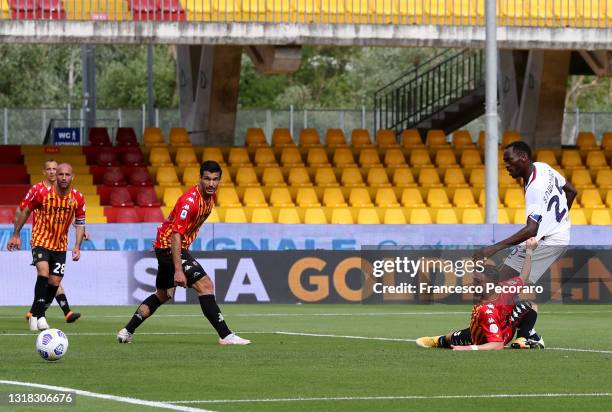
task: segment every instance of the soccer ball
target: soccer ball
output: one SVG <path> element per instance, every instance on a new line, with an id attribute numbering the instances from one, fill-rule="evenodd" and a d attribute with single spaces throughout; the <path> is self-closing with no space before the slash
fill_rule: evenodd
<path id="1" fill-rule="evenodd" d="M 68 347 L 68 340 L 66 335 L 59 329 L 48 329 L 41 332 L 38 336 L 36 342 L 36 347 L 37 351 L 42 358 L 48 361 L 55 361 L 60 359 L 66 354 Z"/>

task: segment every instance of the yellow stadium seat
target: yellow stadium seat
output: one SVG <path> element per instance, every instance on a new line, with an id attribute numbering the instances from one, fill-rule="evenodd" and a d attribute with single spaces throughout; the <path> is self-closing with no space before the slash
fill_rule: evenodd
<path id="1" fill-rule="evenodd" d="M 273 207 L 285 207 L 294 206 L 294 204 L 289 191 L 286 187 L 276 187 L 271 190 L 269 201 Z"/>
<path id="2" fill-rule="evenodd" d="M 210 213 L 206 220 L 207 223 L 217 223 L 221 222 L 219 214 L 216 208 L 213 208 Z"/>
<path id="3" fill-rule="evenodd" d="M 441 149 L 437 151 L 435 158 L 435 164 L 439 167 L 445 167 L 456 166 L 457 164 L 455 156 L 451 149 Z"/>
<path id="4" fill-rule="evenodd" d="M 329 160 L 327 156 L 327 152 L 321 147 L 312 147 L 308 150 L 307 159 L 307 164 L 311 167 L 319 167 L 330 166 Z"/>
<path id="5" fill-rule="evenodd" d="M 256 166 L 261 167 L 277 166 L 276 158 L 274 152 L 271 148 L 267 147 L 258 147 L 255 152 L 255 155 L 254 159 Z"/>
<path id="6" fill-rule="evenodd" d="M 308 187 L 312 186 L 312 181 L 311 183 L 310 177 L 306 168 L 304 167 L 292 167 L 289 172 L 288 181 L 289 185 L 294 186 Z"/>
<path id="7" fill-rule="evenodd" d="M 305 128 L 300 132 L 299 141 L 300 146 L 305 147 L 321 146 L 320 138 L 317 130 L 313 128 Z"/>
<path id="8" fill-rule="evenodd" d="M 245 206 L 250 207 L 264 207 L 268 205 L 265 198 L 263 191 L 260 187 L 247 187 L 244 192 L 242 202 Z"/>
<path id="9" fill-rule="evenodd" d="M 469 188 L 458 188 L 453 195 L 453 204 L 457 207 L 464 208 L 468 208 L 477 207 L 472 190 Z"/>
<path id="10" fill-rule="evenodd" d="M 191 142 L 187 130 L 184 128 L 171 128 L 169 134 L 169 144 L 172 146 L 191 146 Z"/>
<path id="11" fill-rule="evenodd" d="M 199 167 L 197 166 L 189 166 L 184 169 L 182 177 L 182 181 L 184 185 L 187 185 L 192 186 L 198 184 L 200 180 L 200 174 Z"/>
<path id="12" fill-rule="evenodd" d="M 10 17 L 9 12 L 10 14 L 10 7 L 8 1 L 9 0 L 1 0 L 0 3 L 0 19 L 9 19 Z"/>
<path id="13" fill-rule="evenodd" d="M 572 226 L 575 225 L 586 225 L 588 224 L 586 216 L 584 211 L 582 208 L 576 209 L 577 208 L 572 208 L 569 212 L 569 216 Z"/>
<path id="14" fill-rule="evenodd" d="M 342 10 L 339 12 L 344 13 L 345 21 L 357 24 L 360 23 L 367 23 L 372 18 L 369 11 L 368 6 L 368 0 L 354 0 L 346 2 L 346 11 Z M 339 4 L 342 5 L 342 3 Z"/>
<path id="15" fill-rule="evenodd" d="M 246 187 L 255 187 L 260 186 L 254 167 L 246 166 L 244 167 L 240 167 L 236 170 L 236 174 L 235 179 L 236 185 Z"/>
<path id="16" fill-rule="evenodd" d="M 286 186 L 286 185 L 281 169 L 277 167 L 268 167 L 263 170 L 262 177 L 262 182 L 264 186 L 275 187 Z"/>
<path id="17" fill-rule="evenodd" d="M 143 144 L 146 146 L 152 146 L 165 145 L 164 137 L 160 128 L 145 128 L 143 135 Z"/>
<path id="18" fill-rule="evenodd" d="M 222 166 L 221 169 L 222 169 L 222 173 L 221 180 L 219 184 L 219 187 L 233 187 L 234 185 L 229 170 L 226 166 Z"/>
<path id="19" fill-rule="evenodd" d="M 525 224 L 526 222 L 526 215 L 525 210 L 524 208 L 520 208 L 515 210 L 514 214 L 513 223 L 516 224 Z"/>
<path id="20" fill-rule="evenodd" d="M 596 185 L 601 188 L 605 188 L 612 187 L 612 170 L 610 169 L 604 169 L 598 171 L 596 177 Z"/>
<path id="21" fill-rule="evenodd" d="M 470 208 L 463 210 L 461 223 L 466 224 L 484 224 L 484 218 L 481 210 L 477 208 Z"/>
<path id="22" fill-rule="evenodd" d="M 260 128 L 248 128 L 246 132 L 245 142 L 247 146 L 254 147 L 267 146 L 267 142 L 264 131 Z"/>
<path id="23" fill-rule="evenodd" d="M 247 223 L 248 221 L 244 209 L 242 208 L 229 207 L 225 210 L 224 223 Z"/>
<path id="24" fill-rule="evenodd" d="M 240 147 L 232 147 L 229 152 L 228 161 L 231 166 L 250 166 L 251 164 L 248 152 L 246 148 Z"/>
<path id="25" fill-rule="evenodd" d="M 479 151 L 475 149 L 466 149 L 462 151 L 460 160 L 460 164 L 464 167 L 476 167 L 482 165 L 482 162 Z"/>
<path id="26" fill-rule="evenodd" d="M 610 216 L 610 211 L 607 209 L 597 209 L 592 211 L 590 219 L 590 224 L 593 225 L 612 225 L 612 220 Z"/>
<path id="27" fill-rule="evenodd" d="M 366 147 L 372 145 L 369 133 L 367 129 L 353 129 L 351 135 L 351 145 L 354 147 Z"/>
<path id="28" fill-rule="evenodd" d="M 606 195 L 606 199 L 605 203 L 608 208 L 612 208 L 612 190 L 608 190 Z"/>
<path id="29" fill-rule="evenodd" d="M 443 130 L 437 129 L 431 129 L 427 131 L 426 141 L 426 145 L 430 147 L 443 147 L 449 145 L 445 134 Z"/>
<path id="30" fill-rule="evenodd" d="M 353 155 L 352 151 L 348 148 L 343 148 L 341 147 L 334 150 L 333 160 L 333 164 L 337 167 L 355 166 L 355 164 Z"/>
<path id="31" fill-rule="evenodd" d="M 252 210 L 251 219 L 251 223 L 275 223 L 274 220 L 273 216 L 269 208 L 265 207 L 267 208 L 256 208 Z"/>
<path id="32" fill-rule="evenodd" d="M 405 158 L 403 153 L 401 149 L 395 148 L 390 148 L 385 151 L 384 160 L 385 165 L 389 167 L 405 167 L 407 166 Z"/>
<path id="33" fill-rule="evenodd" d="M 393 173 L 392 184 L 397 187 L 412 187 L 416 186 L 416 182 L 414 181 L 414 177 L 410 169 L 406 168 L 397 168 Z"/>
<path id="34" fill-rule="evenodd" d="M 484 168 L 475 168 L 470 172 L 469 183 L 472 187 L 480 188 L 484 187 L 485 181 L 485 175 Z"/>
<path id="35" fill-rule="evenodd" d="M 322 167 L 317 169 L 316 170 L 314 179 L 316 185 L 320 187 L 336 187 L 340 185 L 337 181 L 335 173 L 331 167 Z"/>
<path id="36" fill-rule="evenodd" d="M 158 185 L 163 186 L 176 186 L 180 185 L 177 174 L 176 169 L 172 166 L 160 166 L 157 171 L 156 180 Z"/>
<path id="37" fill-rule="evenodd" d="M 551 150 L 539 150 L 537 153 L 536 157 L 536 161 L 546 163 L 552 167 L 553 166 L 557 165 L 557 161 L 554 152 Z"/>
<path id="38" fill-rule="evenodd" d="M 596 150 L 592 150 L 587 153 L 586 165 L 590 170 L 607 169 L 609 168 L 605 155 L 602 151 Z"/>
<path id="39" fill-rule="evenodd" d="M 525 202 L 523 190 L 518 188 L 507 188 L 504 198 L 504 204 L 509 208 L 519 208 L 525 206 Z"/>
<path id="40" fill-rule="evenodd" d="M 363 167 L 368 167 L 377 166 L 381 165 L 377 150 L 373 148 L 365 148 L 360 151 L 359 158 L 359 164 Z"/>
<path id="41" fill-rule="evenodd" d="M 443 180 L 446 187 L 467 187 L 468 185 L 465 180 L 465 178 L 462 169 L 456 168 L 450 168 L 445 171 Z"/>
<path id="42" fill-rule="evenodd" d="M 341 185 L 348 187 L 354 187 L 365 186 L 362 176 L 358 168 L 354 167 L 347 167 L 342 170 L 341 181 Z"/>
<path id="43" fill-rule="evenodd" d="M 202 161 L 209 161 L 207 160 L 215 161 L 221 165 L 225 164 L 225 162 L 221 149 L 217 147 L 206 147 L 203 149 L 202 156 Z"/>
<path id="44" fill-rule="evenodd" d="M 378 147 L 385 148 L 394 147 L 399 146 L 396 139 L 395 132 L 389 129 L 381 129 L 377 131 L 376 138 L 376 143 Z"/>
<path id="45" fill-rule="evenodd" d="M 588 208 L 603 208 L 605 207 L 602 201 L 599 191 L 596 189 L 584 189 L 580 195 L 580 203 L 583 207 Z"/>
<path id="46" fill-rule="evenodd" d="M 411 211 L 410 215 L 409 224 L 432 224 L 431 214 L 427 208 L 416 208 Z"/>
<path id="47" fill-rule="evenodd" d="M 612 131 L 608 131 L 604 133 L 603 133 L 602 137 L 601 146 L 604 149 L 608 149 L 612 148 Z M 612 10 L 612 8 L 609 9 Z"/>
<path id="48" fill-rule="evenodd" d="M 417 129 L 407 129 L 402 132 L 402 147 L 409 148 L 420 147 L 424 146 L 420 133 Z"/>
<path id="49" fill-rule="evenodd" d="M 446 208 L 447 207 L 451 207 L 451 205 L 446 192 L 444 188 L 433 188 L 428 190 L 427 197 L 427 202 L 429 206 L 438 208 L 442 207 Z"/>
<path id="50" fill-rule="evenodd" d="M 132 15 L 127 0 L 90 0 L 92 1 L 74 2 L 67 1 L 63 3 L 65 8 L 66 16 L 69 20 L 102 20 L 115 21 L 132 20 Z"/>
<path id="51" fill-rule="evenodd" d="M 281 208 L 278 213 L 277 223 L 286 224 L 300 224 L 301 220 L 297 211 L 295 208 Z"/>
<path id="52" fill-rule="evenodd" d="M 586 188 L 593 188 L 594 186 L 589 171 L 585 169 L 576 169 L 572 174 L 571 181 L 574 186 L 579 189 Z"/>
<path id="53" fill-rule="evenodd" d="M 452 143 L 455 148 L 466 148 L 474 146 L 470 133 L 466 130 L 458 130 L 453 133 L 452 139 Z"/>
<path id="54" fill-rule="evenodd" d="M 427 150 L 423 149 L 413 149 L 410 154 L 410 164 L 415 167 L 431 166 L 431 160 Z"/>
<path id="55" fill-rule="evenodd" d="M 163 197 L 163 205 L 169 207 L 174 207 L 178 199 L 183 193 L 182 189 L 179 187 L 169 187 L 164 190 Z"/>
<path id="56" fill-rule="evenodd" d="M 365 188 L 354 188 L 350 190 L 349 200 L 349 204 L 354 207 L 365 207 L 372 206 L 371 198 L 367 189 Z"/>
<path id="57" fill-rule="evenodd" d="M 233 187 L 229 188 L 225 187 L 220 187 L 217 192 L 217 202 L 220 207 L 238 207 L 242 206 L 237 193 Z"/>
<path id="58" fill-rule="evenodd" d="M 502 208 L 498 209 L 497 223 L 500 224 L 510 224 L 510 220 L 508 215 L 508 211 L 506 209 Z"/>
<path id="59" fill-rule="evenodd" d="M 334 147 L 347 146 L 346 141 L 344 133 L 342 129 L 330 128 L 332 129 L 327 129 L 326 134 L 326 145 L 331 148 Z"/>
<path id="60" fill-rule="evenodd" d="M 199 165 L 196 154 L 192 146 L 186 146 L 184 147 L 178 147 L 176 154 L 176 161 L 177 165 L 182 167 L 189 166 L 194 166 Z"/>
<path id="61" fill-rule="evenodd" d="M 392 188 L 381 188 L 377 190 L 375 200 L 376 205 L 380 207 L 398 207 L 400 206 L 395 193 Z"/>
<path id="62" fill-rule="evenodd" d="M 504 147 L 511 143 L 516 141 L 520 141 L 521 139 L 520 133 L 515 131 L 504 131 L 502 139 L 502 144 Z"/>
<path id="63" fill-rule="evenodd" d="M 277 128 L 273 130 L 272 141 L 272 146 L 278 147 L 291 146 L 295 146 L 291 135 L 289 129 L 285 128 Z"/>
<path id="64" fill-rule="evenodd" d="M 299 150 L 295 147 L 285 147 L 282 149 L 280 161 L 283 166 L 302 166 L 303 164 L 302 158 Z"/>
<path id="65" fill-rule="evenodd" d="M 440 181 L 437 169 L 433 168 L 424 168 L 419 171 L 418 180 L 420 186 L 427 187 L 441 187 L 442 185 Z"/>
<path id="66" fill-rule="evenodd" d="M 319 207 L 320 203 L 314 188 L 310 187 L 300 187 L 297 192 L 296 197 L 296 202 L 299 207 Z"/>
<path id="67" fill-rule="evenodd" d="M 405 207 L 417 208 L 420 207 L 426 207 L 424 202 L 420 191 L 416 188 L 406 188 L 402 190 L 401 204 Z"/>
<path id="68" fill-rule="evenodd" d="M 505 168 L 502 168 L 498 169 L 498 182 L 501 187 L 512 187 L 517 185 L 517 181 L 514 179 L 512 177 Z"/>
<path id="69" fill-rule="evenodd" d="M 380 220 L 376 209 L 372 208 L 363 208 L 359 210 L 357 217 L 357 224 L 380 224 Z"/>
<path id="70" fill-rule="evenodd" d="M 576 141 L 576 145 L 580 149 L 588 149 L 597 147 L 596 140 L 594 134 L 591 132 L 579 132 Z"/>
<path id="71" fill-rule="evenodd" d="M 321 208 L 307 208 L 304 213 L 304 224 L 327 224 L 327 219 L 324 212 Z"/>
<path id="72" fill-rule="evenodd" d="M 388 177 L 387 173 L 385 168 L 380 167 L 373 167 L 368 170 L 367 180 L 368 186 L 373 187 L 387 187 L 391 186 Z"/>
<path id="73" fill-rule="evenodd" d="M 579 151 L 575 150 L 563 150 L 562 158 L 561 160 L 561 164 L 565 169 L 569 169 L 582 168 L 583 166 Z"/>
<path id="74" fill-rule="evenodd" d="M 331 220 L 330 218 L 332 224 L 354 224 L 353 218 L 349 209 L 345 208 L 333 208 L 331 215 Z"/>
<path id="75" fill-rule="evenodd" d="M 384 224 L 407 224 L 406 218 L 401 208 L 389 208 L 385 210 L 383 221 Z"/>
<path id="76" fill-rule="evenodd" d="M 168 165 L 172 165 L 173 163 L 171 159 L 169 151 L 166 147 L 153 147 L 150 152 L 149 159 L 150 163 L 155 166 Z"/>
<path id="77" fill-rule="evenodd" d="M 347 205 L 343 194 L 340 188 L 333 187 L 329 187 L 324 190 L 323 197 L 323 204 L 327 207 L 346 207 Z"/>

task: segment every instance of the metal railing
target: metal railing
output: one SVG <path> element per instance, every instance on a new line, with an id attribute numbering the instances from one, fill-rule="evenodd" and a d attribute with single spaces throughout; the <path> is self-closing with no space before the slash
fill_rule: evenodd
<path id="1" fill-rule="evenodd" d="M 138 21 L 146 20 L 167 21 L 286 23 L 310 24 L 314 23 L 347 24 L 441 25 L 464 26 L 484 26 L 485 0 L 8 0 L 1 2 L 0 19 L 75 20 Z M 612 0 L 497 0 L 497 23 L 501 26 L 607 28 L 612 24 Z"/>
<path id="2" fill-rule="evenodd" d="M 375 129 L 394 129 L 397 134 L 406 129 L 417 127 L 419 123 L 442 111 L 451 104 L 472 93 L 484 85 L 484 52 L 480 49 L 467 49 L 459 52 L 448 51 L 436 56 L 422 65 L 405 74 L 376 92 L 374 97 Z"/>

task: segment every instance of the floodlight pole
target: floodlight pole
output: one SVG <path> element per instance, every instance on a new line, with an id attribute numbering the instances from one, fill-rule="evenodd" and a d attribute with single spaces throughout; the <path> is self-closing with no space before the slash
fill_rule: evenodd
<path id="1" fill-rule="evenodd" d="M 486 69 L 485 76 L 486 98 L 485 129 L 486 133 L 485 146 L 485 223 L 489 224 L 493 224 L 497 223 L 498 192 L 498 146 L 499 136 L 497 114 L 497 87 L 498 57 L 496 34 L 496 0 L 486 0 L 485 11 L 486 36 L 485 53 Z"/>

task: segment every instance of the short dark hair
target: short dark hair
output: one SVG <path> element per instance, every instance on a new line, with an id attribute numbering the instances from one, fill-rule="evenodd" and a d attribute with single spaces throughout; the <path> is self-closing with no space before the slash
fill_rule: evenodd
<path id="1" fill-rule="evenodd" d="M 532 154 L 530 146 L 526 143 L 522 141 L 516 141 L 509 144 L 505 147 L 505 149 L 509 149 L 511 148 L 515 151 L 521 153 L 526 154 L 529 160 L 531 161 L 532 159 Z"/>
<path id="2" fill-rule="evenodd" d="M 497 266 L 489 264 L 485 264 L 484 267 L 483 273 L 489 281 L 495 284 L 499 283 L 500 275 Z"/>
<path id="3" fill-rule="evenodd" d="M 209 160 L 202 162 L 200 169 L 200 177 L 203 177 L 204 172 L 217 173 L 219 173 L 219 177 L 221 177 L 222 173 L 222 171 L 221 166 L 215 161 Z"/>

